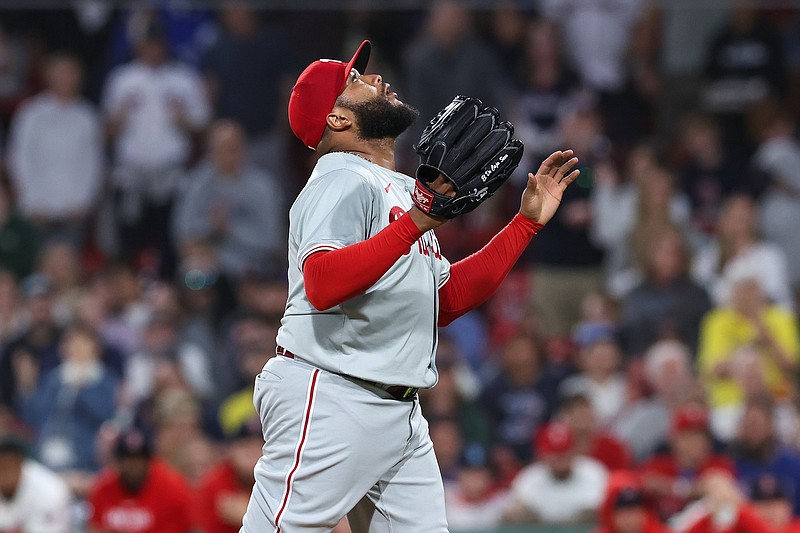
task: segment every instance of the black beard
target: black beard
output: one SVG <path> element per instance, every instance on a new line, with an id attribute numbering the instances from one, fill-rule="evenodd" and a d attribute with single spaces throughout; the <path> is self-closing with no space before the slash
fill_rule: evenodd
<path id="1" fill-rule="evenodd" d="M 370 100 L 355 104 L 348 104 L 347 107 L 354 112 L 359 130 L 358 136 L 364 140 L 373 140 L 389 138 L 395 139 L 412 125 L 419 116 L 418 110 L 405 103 L 392 104 L 386 96 L 379 95 Z"/>

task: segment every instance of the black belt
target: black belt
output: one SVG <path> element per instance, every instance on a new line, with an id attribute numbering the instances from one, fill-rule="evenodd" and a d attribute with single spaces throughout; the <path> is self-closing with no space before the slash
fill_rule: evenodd
<path id="1" fill-rule="evenodd" d="M 377 387 L 385 391 L 394 398 L 398 400 L 407 400 L 415 397 L 419 390 L 417 387 L 409 387 L 401 385 L 387 385 L 372 381 L 364 380 L 357 378 L 361 381 Z M 295 354 L 281 346 L 276 346 L 276 354 L 292 359 L 296 358 Z"/>

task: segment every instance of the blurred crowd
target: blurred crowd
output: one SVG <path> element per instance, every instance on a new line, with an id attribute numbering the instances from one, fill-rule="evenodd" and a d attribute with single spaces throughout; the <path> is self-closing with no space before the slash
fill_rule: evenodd
<path id="1" fill-rule="evenodd" d="M 757 1 L 655 2 L 648 0 L 505 0 L 490 10 L 470 10 L 455 0 L 442 0 L 425 9 L 273 12 L 231 3 L 212 11 L 165 0 L 119 10 L 101 1 L 58 10 L 0 10 L 0 144 L 3 166 L 0 187 L 0 532 L 237 533 L 263 440 L 252 398 L 254 377 L 275 351 L 275 336 L 286 299 L 286 216 L 315 159 L 291 134 L 284 114 L 292 82 L 305 65 L 320 57 L 342 57 L 364 37 L 374 41 L 372 65 L 424 119 L 400 139 L 398 169 L 414 174 L 413 142 L 428 119 L 458 93 L 481 98 L 510 119 L 527 148 L 518 174 L 487 205 L 436 230 L 446 256 L 455 262 L 481 247 L 516 211 L 526 175 L 552 150 L 571 147 L 581 159 L 582 176 L 567 192 L 560 209 L 489 302 L 442 330 L 438 354 L 439 384 L 420 395 L 445 483 L 448 517 L 452 530 L 487 529 L 503 524 L 584 524 L 607 533 L 800 531 L 800 404 L 798 395 L 800 276 L 800 99 L 800 9 L 762 8 Z"/>

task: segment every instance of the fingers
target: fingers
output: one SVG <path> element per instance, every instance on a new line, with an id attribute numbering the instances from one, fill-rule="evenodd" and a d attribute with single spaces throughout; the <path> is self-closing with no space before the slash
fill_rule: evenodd
<path id="1" fill-rule="evenodd" d="M 575 169 L 568 175 L 560 180 L 559 184 L 564 191 L 567 187 L 569 185 L 577 179 L 580 174 L 580 169 Z"/>
<path id="2" fill-rule="evenodd" d="M 570 149 L 562 151 L 555 151 L 543 161 L 538 170 L 536 175 L 554 175 L 558 168 L 564 164 L 564 162 L 573 156 L 574 151 Z"/>
<path id="3" fill-rule="evenodd" d="M 568 175 L 573 168 L 580 160 L 576 157 L 572 157 L 560 166 L 555 173 L 554 178 L 559 183 L 563 180 L 566 175 Z"/>

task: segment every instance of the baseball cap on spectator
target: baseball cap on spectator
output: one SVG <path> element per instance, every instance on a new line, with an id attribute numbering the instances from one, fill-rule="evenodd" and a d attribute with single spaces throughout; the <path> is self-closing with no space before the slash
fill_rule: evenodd
<path id="1" fill-rule="evenodd" d="M 573 335 L 573 339 L 576 345 L 580 348 L 585 348 L 598 342 L 618 342 L 616 328 L 611 324 L 603 322 L 590 322 L 579 325 L 576 329 Z"/>
<path id="2" fill-rule="evenodd" d="M 343 90 L 352 68 L 363 74 L 367 66 L 371 49 L 371 42 L 365 39 L 348 62 L 328 59 L 321 59 L 314 62 L 301 73 L 291 92 L 288 107 L 288 118 L 292 131 L 309 148 L 316 150 L 326 128 L 326 118 L 335 105 L 336 100 Z"/>
<path id="3" fill-rule="evenodd" d="M 472 442 L 464 445 L 459 461 L 459 465 L 463 468 L 483 468 L 489 466 L 487 449 L 481 444 L 476 442 Z"/>
<path id="4" fill-rule="evenodd" d="M 639 507 L 644 505 L 644 497 L 642 491 L 635 487 L 624 487 L 619 492 L 614 500 L 613 505 L 614 509 L 617 509 L 633 507 Z"/>
<path id="5" fill-rule="evenodd" d="M 540 457 L 568 452 L 574 448 L 574 438 L 570 429 L 565 423 L 559 422 L 554 422 L 547 425 L 538 432 L 535 442 L 535 449 L 536 455 Z"/>
<path id="6" fill-rule="evenodd" d="M 22 292 L 26 298 L 30 298 L 38 296 L 49 295 L 53 290 L 53 283 L 47 275 L 40 273 L 33 273 L 26 277 L 22 282 L 21 286 Z"/>
<path id="7" fill-rule="evenodd" d="M 671 428 L 673 434 L 677 434 L 689 431 L 699 431 L 708 432 L 709 428 L 709 418 L 706 410 L 699 405 L 685 405 L 679 408 L 672 417 Z"/>
<path id="8" fill-rule="evenodd" d="M 132 457 L 143 457 L 148 458 L 152 456 L 152 446 L 146 434 L 137 428 L 131 428 L 120 433 L 115 444 L 114 452 L 117 458 Z"/>

